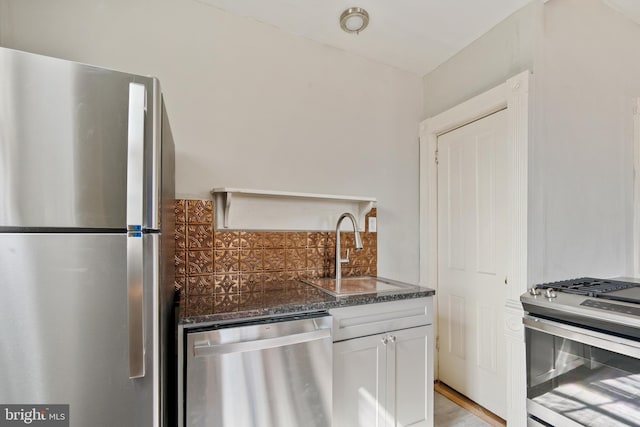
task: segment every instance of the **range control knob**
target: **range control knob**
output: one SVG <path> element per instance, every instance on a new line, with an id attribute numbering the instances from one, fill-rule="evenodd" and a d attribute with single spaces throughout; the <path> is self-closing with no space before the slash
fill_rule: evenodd
<path id="1" fill-rule="evenodd" d="M 530 288 L 529 291 L 530 295 L 534 296 L 538 296 L 542 293 L 541 292 L 538 288 L 534 286 L 535 287 Z"/>
<path id="2" fill-rule="evenodd" d="M 558 297 L 557 296 L 557 294 L 555 290 L 551 288 L 547 288 L 545 292 L 545 296 L 550 299 Z"/>

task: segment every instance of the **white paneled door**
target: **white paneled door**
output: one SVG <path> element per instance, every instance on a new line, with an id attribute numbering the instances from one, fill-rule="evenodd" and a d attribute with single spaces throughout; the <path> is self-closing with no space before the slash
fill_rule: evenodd
<path id="1" fill-rule="evenodd" d="M 507 113 L 503 110 L 438 137 L 438 279 L 439 379 L 448 385 L 501 417 L 506 417 L 506 369 L 503 327 L 503 310 L 506 296 L 507 242 Z"/>

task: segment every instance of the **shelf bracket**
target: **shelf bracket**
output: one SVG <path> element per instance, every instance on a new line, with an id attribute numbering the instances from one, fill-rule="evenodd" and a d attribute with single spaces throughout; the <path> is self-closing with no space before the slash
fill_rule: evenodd
<path id="1" fill-rule="evenodd" d="M 375 205 L 375 201 L 366 201 L 368 202 L 363 202 L 361 205 L 361 210 L 360 217 L 362 218 L 362 222 L 364 219 L 369 212 L 373 209 Z"/>
<path id="2" fill-rule="evenodd" d="M 232 197 L 232 193 L 230 192 L 225 192 L 224 195 L 224 213 L 223 224 L 224 228 L 229 228 L 229 221 L 231 205 Z"/>

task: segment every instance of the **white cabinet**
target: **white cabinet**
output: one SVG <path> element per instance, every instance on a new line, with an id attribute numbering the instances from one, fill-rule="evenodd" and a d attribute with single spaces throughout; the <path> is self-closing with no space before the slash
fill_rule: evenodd
<path id="1" fill-rule="evenodd" d="M 333 427 L 350 426 L 357 427 L 361 426 L 380 427 L 386 425 L 385 416 L 385 410 L 387 395 L 387 347 L 381 343 L 384 334 L 348 340 L 334 344 L 333 365 L 334 386 L 333 393 Z"/>
<path id="2" fill-rule="evenodd" d="M 390 343 L 387 350 L 388 356 L 387 370 L 388 386 L 390 396 L 387 400 L 390 411 L 393 416 L 387 426 L 400 427 L 425 427 L 433 425 L 433 350 L 433 325 L 423 327 L 408 329 L 391 333 Z"/>
<path id="3" fill-rule="evenodd" d="M 403 302 L 386 303 L 335 310 L 333 323 L 354 324 L 364 327 L 357 319 L 371 320 L 365 329 L 378 329 L 376 334 L 334 342 L 334 352 L 333 427 L 433 427 L 433 326 L 429 324 L 397 330 L 392 329 L 402 317 L 416 319 L 416 309 L 421 306 L 428 315 L 422 319 L 423 325 L 431 312 L 431 298 L 404 301 L 407 311 L 397 311 Z M 366 306 L 367 314 L 362 313 Z"/>

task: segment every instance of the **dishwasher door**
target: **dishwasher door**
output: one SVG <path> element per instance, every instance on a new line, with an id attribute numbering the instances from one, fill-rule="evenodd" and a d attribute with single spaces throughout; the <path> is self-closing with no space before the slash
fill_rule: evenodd
<path id="1" fill-rule="evenodd" d="M 332 417 L 332 359 L 331 316 L 324 313 L 303 317 L 274 319 L 261 323 L 229 325 L 212 330 L 192 332 L 187 334 L 185 421 L 186 427 L 330 427 Z"/>

